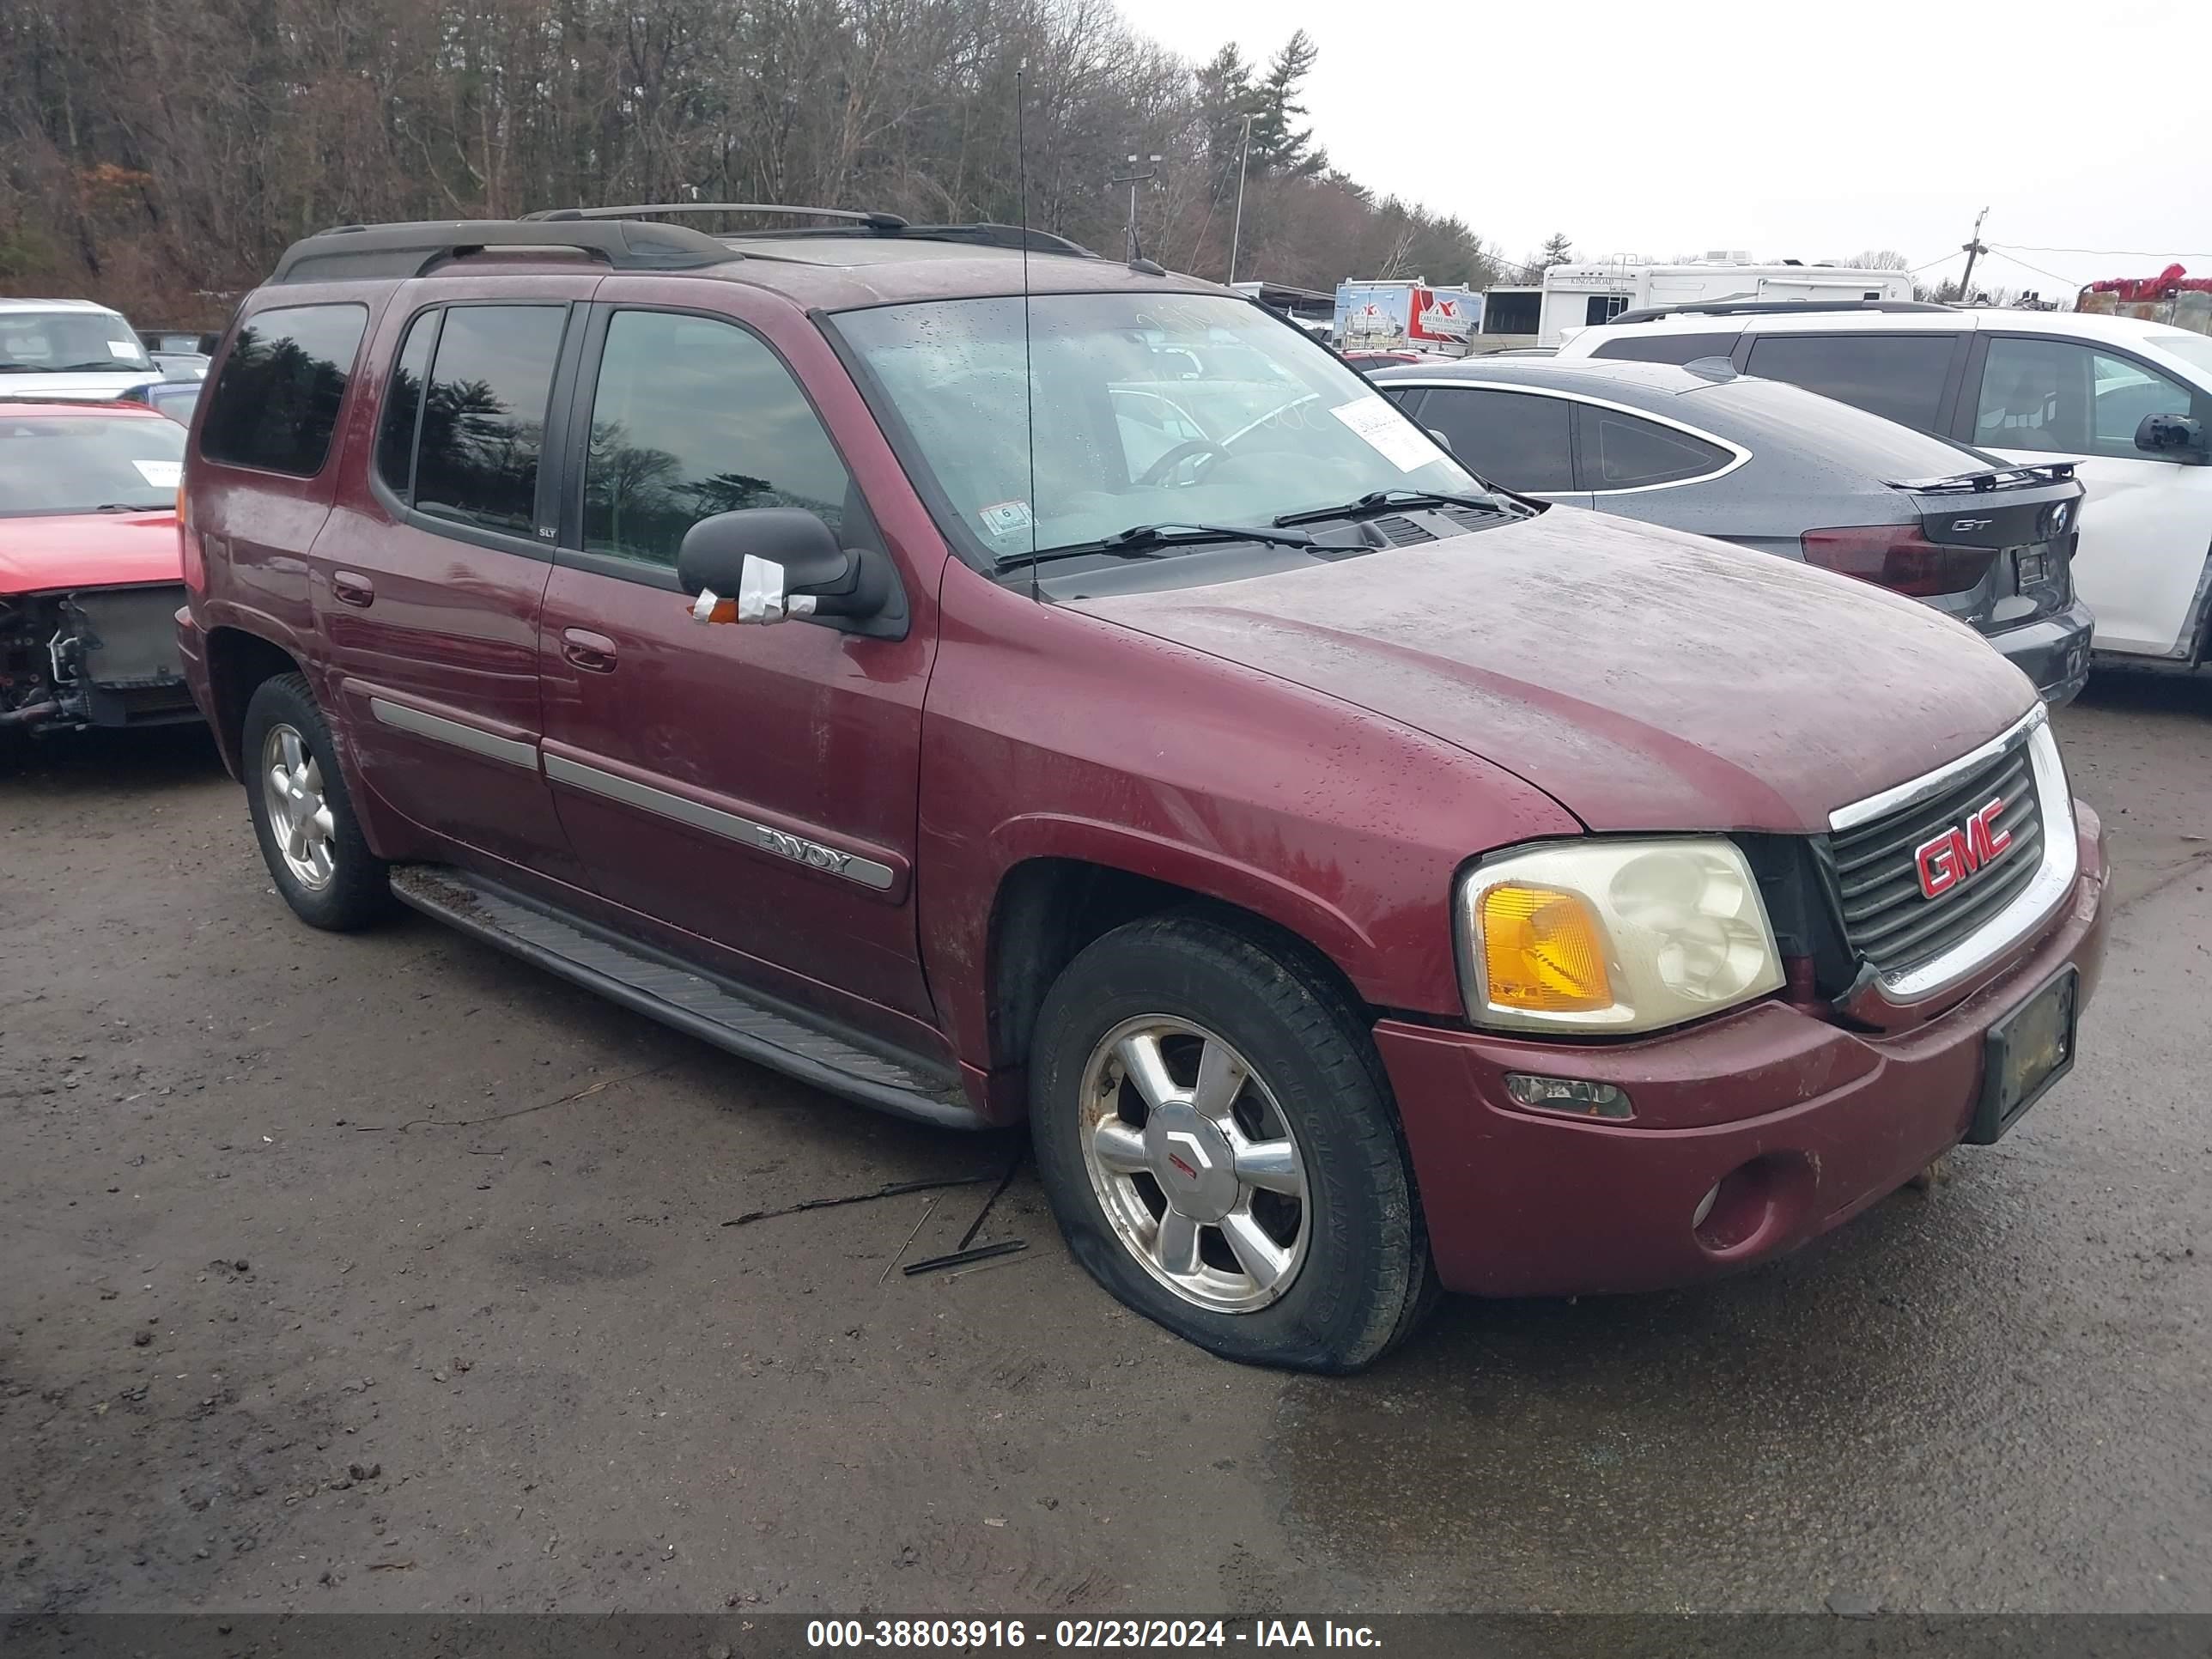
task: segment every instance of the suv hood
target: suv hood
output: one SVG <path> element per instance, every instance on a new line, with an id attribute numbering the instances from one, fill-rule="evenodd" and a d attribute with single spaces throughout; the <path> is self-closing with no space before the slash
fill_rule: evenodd
<path id="1" fill-rule="evenodd" d="M 0 518 L 0 594 L 83 588 L 112 585 L 182 581 L 181 552 L 175 513 L 165 508 L 141 512 Z"/>
<path id="2" fill-rule="evenodd" d="M 1557 507 L 1531 520 L 1430 544 L 1232 582 L 1076 601 L 1071 607 L 1325 693 L 1464 749 L 1541 787 L 1595 830 L 1743 830 L 1825 832 L 1830 811 L 1930 770 L 1996 735 L 2036 704 L 2029 682 L 1970 630 L 1912 601 L 1778 557 L 1577 509 Z"/>

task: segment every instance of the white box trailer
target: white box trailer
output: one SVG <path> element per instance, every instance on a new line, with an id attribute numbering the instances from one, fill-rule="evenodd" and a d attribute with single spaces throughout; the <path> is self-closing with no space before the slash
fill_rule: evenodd
<path id="1" fill-rule="evenodd" d="M 1616 262 L 1553 266 L 1544 273 L 1538 330 L 1539 343 L 1556 346 L 1573 331 L 1607 321 L 1621 312 L 1731 301 L 1910 301 L 1916 297 L 1911 273 L 1899 270 L 1868 270 L 1789 261 L 1755 264 L 1741 255 L 1716 255 L 1701 261 L 1668 264 Z"/>
<path id="2" fill-rule="evenodd" d="M 1423 281 L 1382 280 L 1340 282 L 1335 292 L 1332 338 L 1342 350 L 1413 349 L 1454 356 L 1468 355 L 1470 337 L 1479 329 L 1483 299 L 1462 285 L 1429 285 Z"/>

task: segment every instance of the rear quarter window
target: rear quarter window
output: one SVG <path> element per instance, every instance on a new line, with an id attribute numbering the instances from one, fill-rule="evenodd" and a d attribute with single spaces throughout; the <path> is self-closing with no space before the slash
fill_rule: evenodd
<path id="1" fill-rule="evenodd" d="M 1679 429 L 1613 410 L 1585 404 L 1581 421 L 1584 487 L 1597 491 L 1648 488 L 1703 477 L 1725 469 L 1735 458 L 1729 451 Z"/>
<path id="2" fill-rule="evenodd" d="M 324 466 L 367 321 L 367 308 L 358 303 L 281 307 L 258 313 L 240 326 L 218 378 L 202 426 L 201 451 L 210 460 L 304 477 L 314 477 Z"/>
<path id="3" fill-rule="evenodd" d="M 1756 337 L 1746 364 L 1748 374 L 1788 382 L 1925 431 L 1938 426 L 1946 386 L 1961 336 L 1931 332 L 1886 335 L 1845 333 L 1774 333 Z"/>

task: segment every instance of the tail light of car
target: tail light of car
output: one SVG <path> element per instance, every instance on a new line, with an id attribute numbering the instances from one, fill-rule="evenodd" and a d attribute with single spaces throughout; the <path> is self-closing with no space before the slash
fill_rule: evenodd
<path id="1" fill-rule="evenodd" d="M 184 485 L 180 483 L 178 489 L 175 510 L 179 530 L 183 580 L 188 591 L 196 595 L 204 590 L 205 584 L 205 562 L 200 537 L 191 523 L 188 498 Z"/>
<path id="2" fill-rule="evenodd" d="M 1910 597 L 1927 598 L 1972 590 L 1983 580 L 1998 555 L 1998 549 L 1934 543 L 1925 538 L 1916 524 L 1892 525 L 1808 530 L 1800 538 L 1806 562 L 1867 581 Z"/>

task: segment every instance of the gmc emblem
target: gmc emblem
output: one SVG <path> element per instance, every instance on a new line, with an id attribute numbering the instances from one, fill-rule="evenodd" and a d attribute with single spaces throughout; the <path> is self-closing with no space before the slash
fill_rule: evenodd
<path id="1" fill-rule="evenodd" d="M 1947 830 L 1919 845 L 1914 851 L 1919 886 L 1924 896 L 1932 899 L 1950 890 L 1961 880 L 2002 856 L 2013 845 L 2009 831 L 1995 828 L 1995 821 L 2008 803 L 1999 796 L 1969 815 L 1962 825 Z"/>

